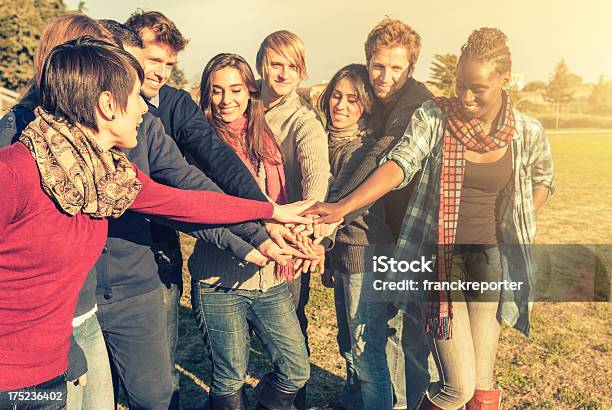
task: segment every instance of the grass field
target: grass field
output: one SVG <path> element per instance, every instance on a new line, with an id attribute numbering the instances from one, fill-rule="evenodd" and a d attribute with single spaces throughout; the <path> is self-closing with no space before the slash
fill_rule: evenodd
<path id="1" fill-rule="evenodd" d="M 530 339 L 507 327 L 502 330 L 495 375 L 498 384 L 504 391 L 503 408 L 511 409 L 612 409 L 611 388 L 612 373 L 610 366 L 612 359 L 612 303 L 573 303 L 535 303 L 532 316 L 533 329 Z M 553 150 L 557 190 L 539 214 L 538 243 L 612 244 L 612 215 L 609 209 L 612 204 L 612 133 L 549 134 Z M 311 361 L 313 368 L 307 402 L 314 408 L 326 408 L 337 402 L 344 375 L 344 366 L 338 353 L 335 338 L 336 332 L 332 291 L 321 286 L 315 277 L 307 311 L 310 320 Z M 189 276 L 185 269 L 184 276 L 186 288 L 182 301 L 178 366 L 182 374 L 181 385 L 182 406 L 187 409 L 199 408 L 203 403 L 210 375 L 211 365 L 204 352 L 204 347 L 191 314 L 189 291 Z M 250 374 L 247 384 L 252 388 L 268 367 L 267 357 L 260 344 L 254 340 L 251 355 Z M 189 255 L 193 242 L 188 238 L 183 238 L 185 257 Z M 252 397 L 252 390 L 248 388 L 248 394 Z"/>

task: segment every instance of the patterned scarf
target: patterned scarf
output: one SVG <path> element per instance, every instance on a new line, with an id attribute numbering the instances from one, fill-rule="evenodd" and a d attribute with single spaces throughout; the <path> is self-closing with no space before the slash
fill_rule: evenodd
<path id="1" fill-rule="evenodd" d="M 40 106 L 34 110 L 36 117 L 23 131 L 20 140 L 31 151 L 40 173 L 42 189 L 63 211 L 72 216 L 80 212 L 98 218 L 111 217 L 116 218 L 122 215 L 133 202 L 141 188 L 141 184 L 136 177 L 136 173 L 126 155 L 117 148 L 112 148 L 108 151 L 103 151 L 94 140 L 78 125 L 73 125 L 46 112 Z"/>
<path id="2" fill-rule="evenodd" d="M 274 143 L 273 136 L 266 134 L 266 144 L 269 152 L 273 152 L 276 164 L 265 161 L 260 161 L 250 155 L 244 143 L 244 138 L 238 138 L 228 139 L 228 143 L 240 158 L 249 170 L 262 190 L 264 191 L 270 200 L 278 204 L 287 204 L 287 197 L 284 168 L 282 161 L 282 155 Z M 275 277 L 278 279 L 292 280 L 295 272 L 294 265 L 295 260 L 291 260 L 284 266 L 275 264 Z M 246 135 L 247 120 L 246 116 L 244 116 L 228 124 L 228 128 L 236 135 L 243 137 Z"/>
<path id="3" fill-rule="evenodd" d="M 465 150 L 484 153 L 502 148 L 512 141 L 515 131 L 515 121 L 510 100 L 504 91 L 502 103 L 502 116 L 495 131 L 489 135 L 485 134 L 480 123 L 476 118 L 465 121 L 462 111 L 462 105 L 458 97 L 451 98 L 439 97 L 434 99 L 435 103 L 444 111 L 446 118 L 443 146 L 443 154 L 440 185 L 440 195 L 438 219 L 437 256 L 437 278 L 440 283 L 448 281 L 451 271 L 454 246 L 465 166 Z M 450 291 L 439 291 L 437 295 L 438 299 L 427 304 L 429 313 L 427 317 L 426 328 L 427 333 L 439 339 L 448 339 L 452 337 L 452 304 Z"/>

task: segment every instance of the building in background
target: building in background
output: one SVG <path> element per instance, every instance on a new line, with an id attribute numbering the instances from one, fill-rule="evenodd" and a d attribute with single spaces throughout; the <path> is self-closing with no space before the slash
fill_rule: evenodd
<path id="1" fill-rule="evenodd" d="M 510 87 L 513 88 L 518 91 L 522 91 L 525 85 L 525 74 L 520 72 L 511 72 L 511 76 Z"/>

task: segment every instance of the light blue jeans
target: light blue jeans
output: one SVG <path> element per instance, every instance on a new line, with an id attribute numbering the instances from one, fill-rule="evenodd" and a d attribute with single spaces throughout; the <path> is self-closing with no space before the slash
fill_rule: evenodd
<path id="1" fill-rule="evenodd" d="M 86 386 L 76 386 L 71 382 L 67 382 L 67 410 L 110 410 L 114 409 L 114 399 L 112 378 L 107 350 L 101 329 L 99 323 L 95 314 L 79 326 L 73 329 L 73 334 L 76 341 L 83 351 L 86 357 L 88 369 Z"/>
<path id="2" fill-rule="evenodd" d="M 347 364 L 347 381 L 343 389 L 341 403 L 349 409 L 377 409 L 412 408 L 417 405 L 430 380 L 428 368 L 429 347 L 422 322 L 412 320 L 394 307 L 392 303 L 382 300 L 373 288 L 374 274 L 335 273 L 334 289 L 336 310 L 338 325 L 338 340 L 340 352 Z"/>
<path id="3" fill-rule="evenodd" d="M 334 272 L 334 298 L 338 331 L 337 340 L 340 355 L 345 359 L 346 369 L 346 381 L 342 390 L 340 404 L 348 410 L 357 410 L 362 409 L 361 389 L 360 382 L 355 369 L 352 351 L 351 333 L 350 325 L 355 319 L 357 312 L 363 279 L 363 274 L 349 274 Z"/>
<path id="4" fill-rule="evenodd" d="M 303 336 L 301 332 L 291 295 L 285 283 L 275 286 L 264 292 L 256 290 L 227 289 L 211 286 L 199 281 L 192 281 L 192 307 L 213 364 L 213 372 L 211 384 L 211 394 L 218 397 L 230 395 L 240 390 L 244 384 L 248 366 L 250 345 L 249 322 L 271 358 L 273 369 L 266 377 L 268 382 L 276 389 L 285 393 L 295 393 L 304 386 L 310 375 L 310 366 Z"/>
<path id="5" fill-rule="evenodd" d="M 490 291 L 483 293 L 476 291 L 455 291 L 451 293 L 453 315 L 453 332 L 449 340 L 431 339 L 432 352 L 440 373 L 440 381 L 431 385 L 428 391 L 429 398 L 435 405 L 444 409 L 458 409 L 471 399 L 475 389 L 484 390 L 492 390 L 494 386 L 494 368 L 501 323 L 497 319 L 500 291 Z M 496 282 L 502 279 L 500 252 L 497 247 L 483 246 L 472 246 L 454 254 L 451 278 L 455 280 L 486 282 Z"/>

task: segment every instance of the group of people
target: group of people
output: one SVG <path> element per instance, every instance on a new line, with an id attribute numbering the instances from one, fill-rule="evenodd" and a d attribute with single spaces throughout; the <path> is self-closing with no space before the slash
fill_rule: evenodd
<path id="1" fill-rule="evenodd" d="M 94 20 L 77 12 L 58 17 L 43 31 L 34 63 L 35 75 L 28 90 L 0 123 L 0 185 L 4 200 L 0 208 L 0 408 L 114 409 L 120 384 L 132 409 L 179 409 L 179 375 L 175 366 L 183 263 L 177 230 L 198 238 L 189 262 L 192 308 L 212 365 L 208 406 L 212 409 L 247 409 L 248 401 L 244 390 L 252 335 L 258 336 L 272 364 L 255 389 L 257 409 L 306 409 L 306 388 L 310 375 L 307 306 L 313 272 L 334 290 L 339 350 L 346 363 L 346 381 L 339 398 L 342 409 L 498 409 L 501 398 L 493 376 L 501 320 L 528 334 L 531 291 L 535 270 L 528 246 L 535 236 L 536 211 L 554 190 L 550 147 L 540 124 L 514 109 L 506 91 L 510 81 L 511 57 L 505 34 L 494 28 L 476 29 L 461 48 L 455 97 L 434 97 L 425 85 L 412 77 L 422 43 L 419 34 L 400 20 L 385 18 L 369 32 L 365 45 L 365 64 L 350 64 L 337 71 L 316 103 L 321 116 L 295 92 L 307 75 L 304 45 L 297 35 L 283 29 L 266 36 L 257 52 L 255 72 L 241 55 L 218 53 L 203 68 L 198 103 L 186 92 L 166 85 L 178 56 L 188 43 L 174 23 L 161 13 L 137 11 L 124 24 L 111 20 Z M 374 289 L 369 249 L 379 244 L 390 245 L 405 260 L 417 259 L 424 255 L 436 261 L 433 281 L 510 279 L 528 284 L 520 290 L 483 295 L 460 291 L 438 292 L 393 300 L 382 298 Z M 429 374 L 432 357 L 439 377 Z"/>

